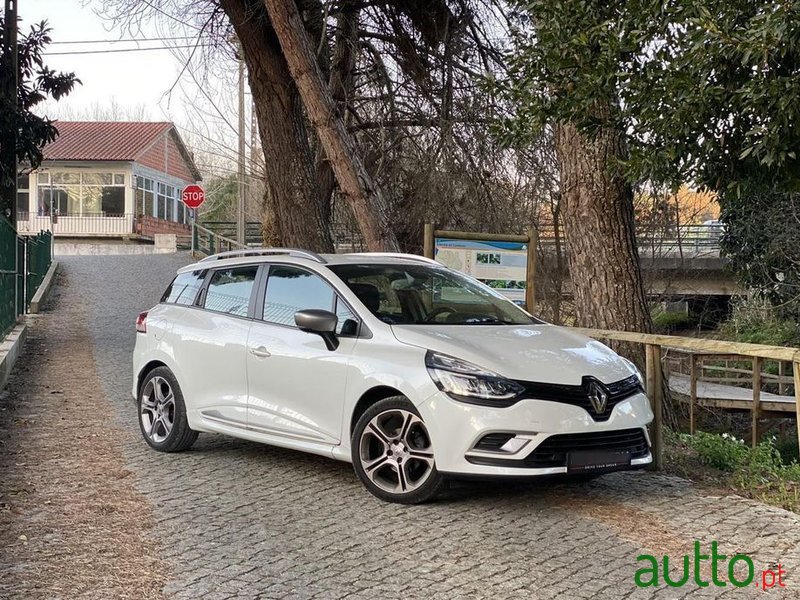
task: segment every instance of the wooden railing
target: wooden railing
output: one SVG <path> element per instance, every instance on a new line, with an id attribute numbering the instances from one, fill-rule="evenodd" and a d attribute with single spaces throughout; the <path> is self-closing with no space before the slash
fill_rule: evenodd
<path id="1" fill-rule="evenodd" d="M 191 244 L 191 252 L 192 256 L 209 256 L 220 252 L 246 248 L 247 246 L 241 244 L 235 240 L 218 234 L 194 222 L 192 225 Z"/>
<path id="2" fill-rule="evenodd" d="M 663 465 L 663 420 L 664 376 L 662 358 L 665 349 L 686 352 L 692 355 L 692 366 L 690 398 L 690 429 L 694 432 L 694 412 L 697 399 L 698 362 L 712 356 L 718 359 L 752 360 L 752 403 L 750 407 L 752 417 L 753 443 L 757 443 L 758 421 L 762 413 L 761 391 L 763 382 L 762 369 L 764 360 L 777 361 L 779 365 L 791 364 L 792 368 L 795 404 L 794 411 L 797 420 L 798 436 L 800 441 L 800 349 L 794 348 L 685 337 L 599 329 L 575 328 L 579 332 L 596 339 L 644 344 L 646 349 L 646 386 L 655 417 L 652 429 L 652 438 L 655 467 L 659 470 Z M 787 379 L 782 366 L 776 383 L 787 385 Z"/>

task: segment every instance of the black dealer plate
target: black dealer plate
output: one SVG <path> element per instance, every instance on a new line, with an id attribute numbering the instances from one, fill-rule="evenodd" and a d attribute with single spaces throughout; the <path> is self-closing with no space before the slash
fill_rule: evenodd
<path id="1" fill-rule="evenodd" d="M 582 450 L 569 452 L 567 466 L 568 473 L 583 473 L 609 471 L 624 469 L 630 467 L 631 463 L 631 456 L 630 452 L 620 451 L 596 450 Z"/>

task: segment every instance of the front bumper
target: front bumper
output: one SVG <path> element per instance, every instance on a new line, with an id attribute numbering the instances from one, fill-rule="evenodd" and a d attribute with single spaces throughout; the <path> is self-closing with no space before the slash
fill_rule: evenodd
<path id="1" fill-rule="evenodd" d="M 531 468 L 529 456 L 547 439 L 560 434 L 599 434 L 629 430 L 633 431 L 642 430 L 647 449 L 632 458 L 630 468 L 638 468 L 651 463 L 650 442 L 645 426 L 654 418 L 646 394 L 639 393 L 617 404 L 607 421 L 594 421 L 587 411 L 577 406 L 544 400 L 522 400 L 508 408 L 493 408 L 462 403 L 454 400 L 442 392 L 437 392 L 417 407 L 426 424 L 433 444 L 436 464 L 439 471 L 452 474 L 475 476 L 506 476 L 510 477 L 552 475 L 568 472 L 566 465 Z M 514 434 L 514 440 L 503 452 L 475 449 L 476 443 L 486 435 L 494 433 Z"/>

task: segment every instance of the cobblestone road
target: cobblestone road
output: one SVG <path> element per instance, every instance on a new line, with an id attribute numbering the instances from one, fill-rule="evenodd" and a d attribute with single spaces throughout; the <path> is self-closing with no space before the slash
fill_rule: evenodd
<path id="1" fill-rule="evenodd" d="M 201 435 L 191 452 L 168 456 L 150 451 L 139 436 L 134 406 L 129 397 L 134 315 L 154 304 L 183 257 L 83 257 L 64 259 L 59 293 L 48 312 L 34 323 L 35 335 L 46 336 L 67 327 L 86 329 L 94 361 L 89 377 L 101 382 L 94 401 L 113 418 L 107 425 L 116 432 L 112 441 L 131 476 L 127 478 L 133 499 L 141 504 L 140 519 L 146 520 L 166 581 L 161 593 L 168 598 L 554 598 L 575 598 L 800 597 L 800 520 L 796 515 L 734 496 L 713 497 L 683 480 L 643 472 L 608 475 L 591 484 L 467 485 L 432 504 L 409 507 L 381 503 L 363 490 L 348 464 L 214 435 Z M 713 539 L 728 556 L 742 551 L 753 557 L 757 571 L 781 561 L 787 573 L 785 591 L 727 587 L 636 588 L 633 578 L 639 554 L 670 555 L 677 567 L 696 539 L 708 550 Z M 35 553 L 14 573 L 38 580 L 36 597 L 55 597 L 56 584 L 37 566 Z M 6 556 L 0 566 L 12 564 L 16 538 L 3 531 Z M 11 386 L 31 385 L 38 373 L 29 369 L 11 381 Z M 87 585 L 83 597 L 108 598 L 104 588 Z M 35 422 L 25 433 L 34 441 L 39 434 Z M 4 460 L 4 469 L 31 469 Z M 0 415 L 7 428 L 14 414 Z M 95 528 L 104 528 L 104 516 L 98 515 Z M 28 518 L 24 510 L 15 519 Z"/>

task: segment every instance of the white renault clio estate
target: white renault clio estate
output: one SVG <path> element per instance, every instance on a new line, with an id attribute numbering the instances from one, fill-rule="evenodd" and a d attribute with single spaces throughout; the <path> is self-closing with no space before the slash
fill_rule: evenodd
<path id="1" fill-rule="evenodd" d="M 368 490 L 385 501 L 419 503 L 435 496 L 449 477 L 539 476 L 566 473 L 588 475 L 645 466 L 652 461 L 647 426 L 653 416 L 639 373 L 633 364 L 596 341 L 538 320 L 484 284 L 420 256 L 379 253 L 328 255 L 289 249 L 254 249 L 213 255 L 179 271 L 158 305 L 139 316 L 133 363 L 133 396 L 137 399 L 142 435 L 153 449 L 166 452 L 188 450 L 200 432 L 215 432 L 349 461 Z"/>

